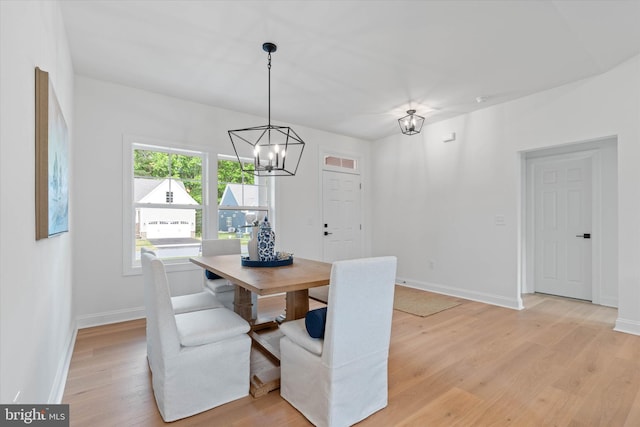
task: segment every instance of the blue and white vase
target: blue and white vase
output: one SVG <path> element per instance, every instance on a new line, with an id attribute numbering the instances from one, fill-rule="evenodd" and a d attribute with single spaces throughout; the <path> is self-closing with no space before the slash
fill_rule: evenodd
<path id="1" fill-rule="evenodd" d="M 275 234 L 271 228 L 270 224 L 266 215 L 263 221 L 260 225 L 258 233 L 258 255 L 260 261 L 272 261 L 276 260 L 275 247 Z"/>

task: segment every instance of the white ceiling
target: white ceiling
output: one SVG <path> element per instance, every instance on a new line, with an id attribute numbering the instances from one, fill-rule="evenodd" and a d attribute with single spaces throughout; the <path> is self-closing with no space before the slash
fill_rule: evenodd
<path id="1" fill-rule="evenodd" d="M 272 54 L 272 122 L 286 122 L 371 140 L 399 132 L 397 121 L 410 107 L 433 122 L 604 72 L 640 52 L 640 0 L 589 0 L 363 1 L 114 1 L 62 1 L 62 9 L 76 73 L 223 108 L 267 117 L 267 54 L 261 49 L 264 41 L 276 42 L 279 50 Z M 479 96 L 486 97 L 484 104 L 475 102 Z"/>

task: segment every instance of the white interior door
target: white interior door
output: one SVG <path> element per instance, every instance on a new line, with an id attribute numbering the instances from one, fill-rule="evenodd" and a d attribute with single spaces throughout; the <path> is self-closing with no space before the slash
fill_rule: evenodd
<path id="1" fill-rule="evenodd" d="M 590 157 L 573 159 L 552 159 L 536 163 L 534 167 L 534 286 L 536 291 L 551 294 L 587 300 L 592 300 L 592 242 L 591 238 L 592 224 L 592 174 Z"/>
<path id="2" fill-rule="evenodd" d="M 360 175 L 324 170 L 323 175 L 323 257 L 325 262 L 331 262 L 339 260 L 358 258 L 362 256 L 361 233 L 361 200 Z"/>

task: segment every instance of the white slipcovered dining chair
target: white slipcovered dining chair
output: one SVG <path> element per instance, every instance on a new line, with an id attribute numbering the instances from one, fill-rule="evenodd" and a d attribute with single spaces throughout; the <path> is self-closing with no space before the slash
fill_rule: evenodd
<path id="1" fill-rule="evenodd" d="M 241 244 L 240 239 L 206 239 L 202 241 L 202 256 L 232 255 L 236 254 L 240 257 L 241 251 Z M 222 304 L 229 309 L 234 310 L 235 286 L 226 279 L 222 278 L 209 279 L 205 276 L 205 281 L 204 286 L 211 291 Z M 257 315 L 257 294 L 252 293 L 251 302 L 252 300 L 252 319 L 256 319 Z"/>
<path id="2" fill-rule="evenodd" d="M 387 406 L 388 389 L 387 370 L 397 259 L 393 257 L 379 257 L 335 262 L 332 267 L 328 298 L 324 339 L 310 337 L 305 327 L 305 318 L 283 323 L 280 328 L 284 335 L 281 339 L 281 396 L 297 409 L 316 426 L 348 426 L 358 422 Z"/>
<path id="3" fill-rule="evenodd" d="M 209 291 L 203 290 L 203 291 L 195 293 L 176 296 L 171 297 L 171 301 L 174 313 L 178 314 L 207 309 L 224 307 L 224 304 L 220 301 Z M 145 262 L 143 255 L 146 253 L 156 256 L 155 252 L 145 247 L 141 247 L 141 263 Z"/>
<path id="4" fill-rule="evenodd" d="M 250 328 L 249 324 L 235 313 L 223 307 L 174 315 L 163 262 L 149 253 L 143 255 L 143 272 L 145 283 L 145 300 L 148 328 L 147 340 L 151 342 L 148 357 L 152 375 L 152 386 L 156 402 L 162 418 L 168 422 L 187 417 L 248 395 L 249 389 L 251 340 L 247 334 Z"/>
<path id="5" fill-rule="evenodd" d="M 204 291 L 196 293 L 171 297 L 171 304 L 174 314 L 179 314 L 208 309 L 219 308 L 225 307 L 210 291 Z M 147 315 L 146 329 L 147 343 L 147 352 L 150 368 L 154 369 L 150 359 L 155 354 L 153 350 L 154 343 L 153 334 L 150 332 L 151 322 Z M 145 279 L 144 282 L 144 295 L 145 307 L 149 307 L 149 304 L 153 301 L 153 297 L 155 292 L 155 284 Z M 151 258 L 145 257 L 145 253 L 156 257 L 156 252 L 142 246 L 141 251 L 141 262 L 143 273 L 150 268 L 148 264 Z"/>

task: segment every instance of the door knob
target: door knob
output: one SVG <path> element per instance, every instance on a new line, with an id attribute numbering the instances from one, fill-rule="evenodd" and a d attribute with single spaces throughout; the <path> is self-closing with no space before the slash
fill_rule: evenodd
<path id="1" fill-rule="evenodd" d="M 324 234 L 326 236 L 332 234 L 333 234 L 333 233 L 325 231 Z"/>
<path id="2" fill-rule="evenodd" d="M 590 239 L 591 238 L 591 234 L 590 233 L 586 233 L 582 235 L 576 235 L 576 237 L 581 237 L 586 239 Z"/>

